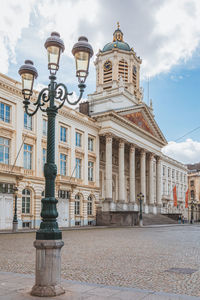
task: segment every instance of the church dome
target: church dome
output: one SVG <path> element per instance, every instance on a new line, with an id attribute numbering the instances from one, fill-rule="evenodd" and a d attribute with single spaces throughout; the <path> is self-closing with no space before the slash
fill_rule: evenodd
<path id="1" fill-rule="evenodd" d="M 108 43 L 103 47 L 102 52 L 108 51 L 114 49 L 112 48 L 116 48 L 127 51 L 131 51 L 131 49 L 129 45 L 127 45 L 129 44 L 125 42 L 115 41 L 116 42 L 112 42 Z"/>
<path id="2" fill-rule="evenodd" d="M 113 36 L 113 42 L 107 43 L 103 48 L 102 52 L 104 52 L 114 49 L 112 48 L 116 48 L 127 51 L 131 51 L 131 49 L 129 45 L 127 44 L 129 43 L 124 42 L 123 39 L 123 33 L 120 29 L 119 26 L 119 22 L 116 24 L 118 24 L 118 28 L 114 31 Z"/>

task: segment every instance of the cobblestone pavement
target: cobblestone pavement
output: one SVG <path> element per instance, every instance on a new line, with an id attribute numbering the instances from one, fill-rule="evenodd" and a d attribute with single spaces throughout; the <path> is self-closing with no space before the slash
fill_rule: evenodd
<path id="1" fill-rule="evenodd" d="M 131 287 L 155 291 L 161 291 L 170 293 L 191 295 L 200 297 L 200 226 L 191 225 L 193 226 L 180 226 L 145 228 L 111 228 L 87 230 L 63 231 L 63 239 L 65 244 L 62 250 L 62 277 L 71 280 L 101 284 L 117 286 Z M 20 233 L 16 234 L 0 234 L 0 270 L 21 273 L 26 273 L 30 274 L 34 273 L 35 255 L 35 249 L 32 244 L 35 238 L 35 233 Z"/>

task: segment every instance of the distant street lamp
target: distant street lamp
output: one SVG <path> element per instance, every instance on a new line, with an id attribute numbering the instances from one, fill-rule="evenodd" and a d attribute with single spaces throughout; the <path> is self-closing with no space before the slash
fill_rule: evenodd
<path id="1" fill-rule="evenodd" d="M 17 232 L 18 228 L 18 224 L 17 213 L 17 194 L 18 190 L 17 186 L 14 186 L 13 191 L 15 193 L 13 193 L 15 196 L 15 200 L 14 211 L 13 222 L 13 226 L 12 230 L 13 232 Z"/>
<path id="2" fill-rule="evenodd" d="M 139 226 L 142 227 L 143 226 L 143 222 L 142 209 L 142 204 L 144 200 L 144 196 L 141 192 L 137 195 L 137 199 L 140 205 L 139 218 Z"/>
<path id="3" fill-rule="evenodd" d="M 193 198 L 191 201 L 191 218 L 190 223 L 193 224 L 194 222 L 194 204 L 195 202 Z"/>
<path id="4" fill-rule="evenodd" d="M 22 80 L 22 93 L 24 97 L 23 105 L 24 104 L 25 112 L 32 117 L 39 109 L 43 112 L 47 112 L 48 120 L 47 147 L 47 161 L 44 166 L 45 186 L 45 196 L 42 200 L 42 209 L 41 213 L 42 221 L 40 225 L 40 229 L 36 232 L 36 240 L 33 245 L 36 249 L 36 281 L 31 293 L 33 295 L 46 297 L 59 295 L 65 293 L 64 289 L 60 286 L 61 268 L 61 257 L 60 252 L 64 244 L 62 240 L 62 232 L 59 230 L 57 220 L 58 214 L 56 206 L 58 201 L 55 197 L 55 180 L 57 173 L 57 167 L 55 163 L 55 120 L 58 110 L 64 105 L 65 101 L 72 105 L 76 105 L 81 99 L 86 86 L 85 81 L 88 75 L 89 61 L 93 54 L 93 50 L 86 37 L 81 36 L 73 47 L 72 52 L 75 58 L 76 64 L 76 74 L 79 82 L 80 96 L 76 101 L 72 102 L 67 97 L 73 93 L 68 93 L 67 87 L 62 83 L 57 84 L 55 75 L 59 68 L 60 55 L 65 49 L 64 44 L 57 32 L 52 32 L 50 37 L 46 41 L 44 45 L 47 50 L 48 56 L 48 68 L 50 72 L 50 82 L 47 88 L 42 89 L 38 96 L 37 101 L 32 104 L 36 107 L 33 112 L 29 112 L 28 108 L 30 104 L 30 98 L 33 93 L 33 88 L 34 80 L 39 75 L 31 60 L 26 60 L 24 65 L 21 66 L 19 70 Z"/>

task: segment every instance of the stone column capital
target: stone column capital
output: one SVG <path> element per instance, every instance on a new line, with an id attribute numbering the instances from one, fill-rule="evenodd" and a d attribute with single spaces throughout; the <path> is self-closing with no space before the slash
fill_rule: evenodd
<path id="1" fill-rule="evenodd" d="M 135 148 L 136 148 L 134 144 L 130 144 L 130 152 L 135 152 Z"/>
<path id="2" fill-rule="evenodd" d="M 155 156 L 154 153 L 149 153 L 149 156 L 150 160 L 153 160 Z"/>
<path id="3" fill-rule="evenodd" d="M 125 145 L 125 141 L 122 139 L 120 139 L 119 142 L 119 148 L 124 148 Z"/>
<path id="4" fill-rule="evenodd" d="M 141 156 L 145 156 L 146 155 L 146 151 L 143 149 L 141 149 L 140 154 Z"/>
<path id="5" fill-rule="evenodd" d="M 106 137 L 106 143 L 112 143 L 112 138 L 113 138 L 112 134 L 107 134 L 105 135 Z"/>
<path id="6" fill-rule="evenodd" d="M 160 163 L 161 162 L 161 158 L 162 157 L 158 156 L 156 158 L 157 163 Z"/>

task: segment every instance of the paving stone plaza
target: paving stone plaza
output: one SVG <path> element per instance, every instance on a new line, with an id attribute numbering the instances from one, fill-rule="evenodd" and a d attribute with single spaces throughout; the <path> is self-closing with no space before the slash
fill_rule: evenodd
<path id="1" fill-rule="evenodd" d="M 63 231 L 63 240 L 65 244 L 62 250 L 62 278 L 64 279 L 103 285 L 133 288 L 152 291 L 195 296 L 200 298 L 200 225 L 181 225 L 179 226 L 167 226 L 135 228 L 108 228 L 72 230 Z M 35 249 L 33 245 L 36 233 L 29 233 L 7 234 L 0 234 L 0 271 L 27 274 L 34 274 L 35 266 Z"/>

